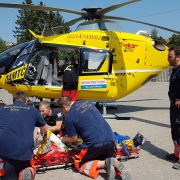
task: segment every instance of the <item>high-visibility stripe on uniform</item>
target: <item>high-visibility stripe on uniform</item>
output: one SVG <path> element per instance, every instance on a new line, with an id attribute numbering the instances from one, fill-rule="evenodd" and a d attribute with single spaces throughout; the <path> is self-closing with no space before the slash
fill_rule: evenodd
<path id="1" fill-rule="evenodd" d="M 85 162 L 79 169 L 79 164 L 83 158 L 86 154 L 88 150 L 89 149 L 82 149 L 79 154 L 75 156 L 77 158 L 74 161 L 74 165 L 78 171 L 92 178 L 96 179 L 100 171 L 100 169 L 97 169 L 97 165 L 99 161 L 100 160 L 96 160 Z"/>
<path id="2" fill-rule="evenodd" d="M 121 174 L 116 168 L 115 171 L 116 176 L 122 175 Z M 115 167 L 119 162 L 120 161 L 115 161 Z"/>
<path id="3" fill-rule="evenodd" d="M 0 157 L 0 176 L 4 176 L 5 174 L 5 168 L 4 170 L 5 161 L 3 161 Z"/>
<path id="4" fill-rule="evenodd" d="M 178 156 L 180 162 L 180 145 L 178 145 Z"/>
<path id="5" fill-rule="evenodd" d="M 179 157 L 179 152 L 178 145 L 176 140 L 173 141 L 174 145 L 174 155 L 177 157 Z"/>
<path id="6" fill-rule="evenodd" d="M 180 145 L 178 145 L 176 140 L 173 141 L 174 145 L 174 155 L 179 158 L 179 162 L 180 160 Z"/>
<path id="7" fill-rule="evenodd" d="M 92 178 L 96 179 L 101 169 L 97 169 L 97 165 L 99 161 L 100 160 L 92 160 L 94 161 L 89 161 L 83 164 L 81 168 L 80 167 L 80 172 Z"/>
<path id="8" fill-rule="evenodd" d="M 80 173 L 81 172 L 85 174 L 88 175 L 89 170 L 91 166 L 93 163 L 93 161 L 88 161 L 90 162 L 87 162 L 84 164 L 83 165 L 80 169 Z"/>
<path id="9" fill-rule="evenodd" d="M 116 167 L 115 169 L 115 175 L 117 176 L 121 175 L 121 173 Z M 115 167 L 119 162 L 117 159 L 115 162 Z M 107 171 L 107 169 L 105 168 L 106 173 Z"/>

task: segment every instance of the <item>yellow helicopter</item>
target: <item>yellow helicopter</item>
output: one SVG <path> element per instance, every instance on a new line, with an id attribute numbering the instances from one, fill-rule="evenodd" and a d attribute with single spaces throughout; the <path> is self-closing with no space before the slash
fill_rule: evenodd
<path id="1" fill-rule="evenodd" d="M 57 99 L 61 96 L 62 88 L 62 84 L 57 85 L 55 82 L 59 82 L 57 74 L 58 52 L 69 52 L 76 53 L 77 55 L 79 81 L 78 86 L 78 95 L 77 100 L 90 100 L 104 103 L 103 104 L 104 115 L 106 115 L 106 103 L 119 99 L 133 92 L 164 71 L 169 65 L 167 60 L 168 48 L 162 44 L 150 38 L 140 35 L 123 32 L 120 24 L 116 21 L 112 21 L 108 19 L 130 21 L 153 26 L 159 28 L 179 34 L 180 32 L 170 29 L 147 23 L 125 18 L 106 15 L 105 14 L 113 10 L 141 0 L 133 0 L 124 3 L 111 6 L 103 9 L 93 6 L 85 8 L 79 11 L 41 6 L 28 5 L 24 4 L 16 4 L 0 3 L 0 7 L 26 9 L 47 11 L 58 11 L 72 13 L 82 16 L 55 28 L 43 35 L 38 35 L 31 31 L 36 40 L 18 45 L 0 54 L 0 87 L 12 94 L 18 91 L 25 91 L 29 97 L 33 97 L 33 102 L 37 98 L 44 98 Z M 74 24 L 83 19 L 89 20 L 80 24 L 75 31 L 67 34 L 53 34 L 61 30 Z"/>

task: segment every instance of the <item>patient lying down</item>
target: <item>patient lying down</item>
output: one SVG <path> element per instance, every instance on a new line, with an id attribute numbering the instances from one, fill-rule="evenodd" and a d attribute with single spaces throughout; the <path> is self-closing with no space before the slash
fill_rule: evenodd
<path id="1" fill-rule="evenodd" d="M 34 155 L 37 151 L 38 153 L 39 154 L 43 154 L 51 150 L 52 150 L 51 146 L 50 144 L 52 143 L 57 146 L 59 151 L 62 152 L 66 152 L 67 150 L 66 145 L 62 142 L 61 141 L 55 134 L 48 130 L 47 132 L 47 136 L 45 140 L 44 139 L 42 140 L 38 140 L 38 139 L 40 135 L 40 131 L 38 129 L 34 143 Z"/>

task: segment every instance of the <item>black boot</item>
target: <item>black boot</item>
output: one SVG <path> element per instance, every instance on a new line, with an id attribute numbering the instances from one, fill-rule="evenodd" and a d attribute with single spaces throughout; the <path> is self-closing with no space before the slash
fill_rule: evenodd
<path id="1" fill-rule="evenodd" d="M 112 156 L 111 158 L 107 158 L 105 161 L 105 168 L 107 171 L 108 176 L 108 180 L 114 180 L 115 176 L 115 168 L 114 170 L 115 164 L 115 160 Z"/>
<path id="2" fill-rule="evenodd" d="M 179 161 L 179 158 L 177 157 L 173 154 L 167 154 L 165 158 L 168 160 L 175 161 Z"/>
<path id="3" fill-rule="evenodd" d="M 176 169 L 180 170 L 180 161 L 178 161 L 178 162 L 173 164 L 173 168 Z"/>
<path id="4" fill-rule="evenodd" d="M 116 165 L 117 170 L 121 173 L 122 180 L 131 180 L 131 176 L 128 172 L 127 170 L 121 162 L 118 162 Z"/>

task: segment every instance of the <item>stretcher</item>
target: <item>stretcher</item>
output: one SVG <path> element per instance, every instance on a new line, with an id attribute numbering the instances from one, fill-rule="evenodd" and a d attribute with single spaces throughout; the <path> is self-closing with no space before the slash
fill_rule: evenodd
<path id="1" fill-rule="evenodd" d="M 75 145 L 80 145 L 82 142 L 81 138 L 77 143 L 68 144 L 68 146 L 66 146 L 66 148 L 65 152 L 62 152 L 55 143 L 49 141 L 43 142 L 41 143 L 36 151 L 34 151 L 34 164 L 38 172 L 39 171 L 44 171 L 46 170 L 60 168 L 69 166 L 73 165 L 73 164 L 78 147 L 78 146 Z M 142 145 L 143 145 L 145 141 L 143 136 L 142 135 L 138 133 L 135 137 L 136 138 L 132 139 L 129 137 L 120 135 L 116 133 L 114 133 L 116 141 L 116 146 L 117 150 L 115 155 L 118 160 L 127 160 L 131 158 L 135 158 L 139 157 L 139 152 L 140 148 L 137 146 Z"/>
<path id="2" fill-rule="evenodd" d="M 63 152 L 59 151 L 57 146 L 51 143 L 51 147 L 52 149 L 47 152 L 43 154 L 39 154 L 39 153 L 34 154 L 34 164 L 38 172 L 39 171 L 44 171 L 50 169 L 54 169 L 68 166 L 73 165 L 74 160 L 74 156 L 76 152 L 76 150 L 75 149 L 71 149 L 67 152 Z"/>
<path id="3" fill-rule="evenodd" d="M 140 149 L 138 146 L 140 145 L 142 146 L 144 144 L 145 140 L 144 136 L 139 133 L 135 134 L 137 135 L 132 139 L 128 136 L 124 136 L 120 135 L 115 132 L 114 134 L 116 142 L 116 146 L 117 150 L 115 155 L 118 160 L 127 160 L 131 158 L 137 158 L 139 157 L 139 153 Z"/>

